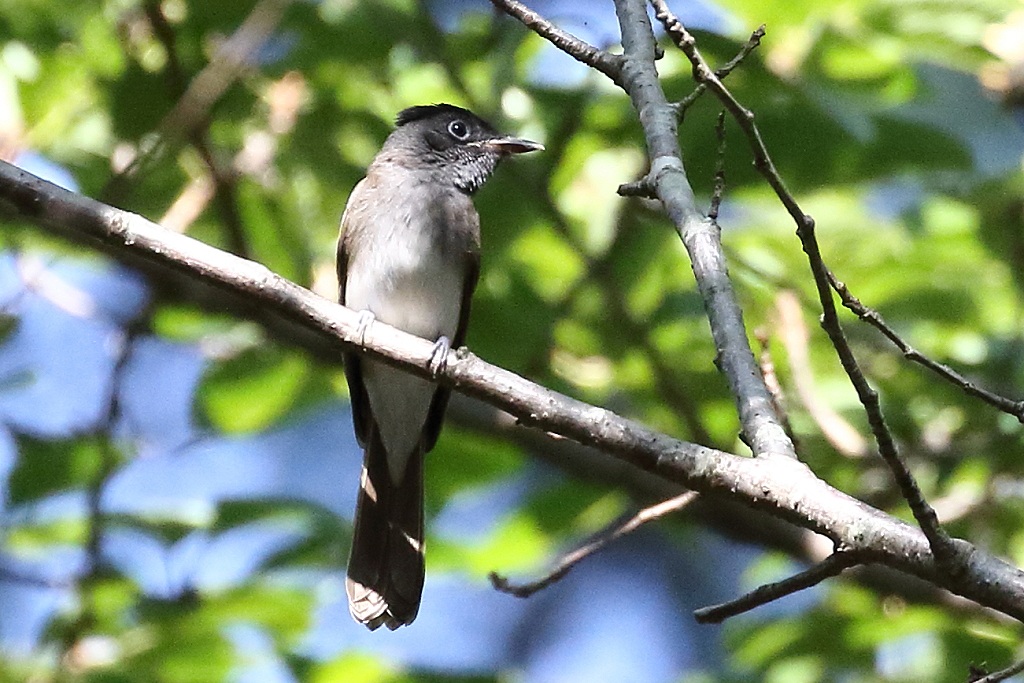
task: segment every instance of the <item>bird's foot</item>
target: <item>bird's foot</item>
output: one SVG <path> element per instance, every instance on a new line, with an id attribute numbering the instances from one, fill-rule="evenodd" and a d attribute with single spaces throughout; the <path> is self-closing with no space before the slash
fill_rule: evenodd
<path id="1" fill-rule="evenodd" d="M 428 367 L 432 376 L 435 380 L 447 369 L 448 358 L 451 348 L 451 342 L 447 337 L 442 335 L 436 341 L 432 350 Z"/>
<path id="2" fill-rule="evenodd" d="M 363 309 L 359 313 L 357 323 L 357 337 L 360 345 L 365 345 L 366 336 L 372 323 L 375 321 L 375 315 L 372 311 Z"/>

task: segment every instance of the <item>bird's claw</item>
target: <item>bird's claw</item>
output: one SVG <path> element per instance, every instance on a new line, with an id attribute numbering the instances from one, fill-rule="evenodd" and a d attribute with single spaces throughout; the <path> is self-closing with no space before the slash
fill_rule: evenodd
<path id="1" fill-rule="evenodd" d="M 446 370 L 451 346 L 451 342 L 447 337 L 442 335 L 436 341 L 432 350 L 429 362 L 428 367 L 432 376 L 435 380 L 441 376 Z"/>
<path id="2" fill-rule="evenodd" d="M 373 312 L 369 310 L 361 310 L 358 315 L 357 326 L 357 337 L 360 345 L 365 345 L 366 336 L 372 323 L 375 321 L 375 316 Z"/>

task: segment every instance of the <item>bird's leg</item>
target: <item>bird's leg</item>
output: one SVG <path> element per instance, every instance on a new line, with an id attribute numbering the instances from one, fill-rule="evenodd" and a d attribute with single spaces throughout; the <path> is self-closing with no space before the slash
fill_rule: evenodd
<path id="1" fill-rule="evenodd" d="M 432 350 L 428 367 L 433 378 L 436 379 L 447 369 L 448 356 L 451 348 L 451 343 L 448 337 L 441 335 L 435 342 Z"/>
<path id="2" fill-rule="evenodd" d="M 359 311 L 357 323 L 357 337 L 360 345 L 364 347 L 367 334 L 371 325 L 375 320 L 375 314 L 371 311 L 367 309 Z"/>

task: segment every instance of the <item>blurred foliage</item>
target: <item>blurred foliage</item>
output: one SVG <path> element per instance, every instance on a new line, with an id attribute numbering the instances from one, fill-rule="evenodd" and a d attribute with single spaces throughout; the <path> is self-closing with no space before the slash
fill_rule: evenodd
<path id="1" fill-rule="evenodd" d="M 506 164 L 476 198 L 484 230 L 483 268 L 467 343 L 482 357 L 560 391 L 616 410 L 678 437 L 742 453 L 733 403 L 714 365 L 715 351 L 681 244 L 662 215 L 646 203 L 618 198 L 615 188 L 644 172 L 642 137 L 630 101 L 595 74 L 573 77 L 571 60 L 552 58 L 539 39 L 481 5 L 446 33 L 430 15 L 444 4 L 407 0 L 294 2 L 273 34 L 192 131 L 166 129 L 167 114 L 253 9 L 250 2 L 99 0 L 77 3 L 7 0 L 0 5 L 0 153 L 8 159 L 28 150 L 68 169 L 83 193 L 140 213 L 219 247 L 239 249 L 282 275 L 332 298 L 336 225 L 346 198 L 404 106 L 441 100 L 469 106 L 507 130 L 546 142 L 546 153 Z M 755 114 L 777 167 L 804 209 L 816 217 L 825 260 L 852 290 L 920 350 L 995 392 L 1024 395 L 1024 134 L 978 79 L 1001 62 L 985 38 L 1021 5 L 1010 0 L 845 0 L 831 3 L 721 0 L 728 19 L 718 32 L 698 32 L 701 50 L 715 65 L 732 58 L 753 27 L 766 22 L 769 36 L 726 82 Z M 0 660 L 4 680 L 229 681 L 244 659 L 229 633 L 241 623 L 267 636 L 299 681 L 441 681 L 353 651 L 319 662 L 296 646 L 313 619 L 312 597 L 287 579 L 292 572 L 336 570 L 348 530 L 331 515 L 300 502 L 267 498 L 220 502 L 213 511 L 104 516 L 33 514 L 70 491 L 93 491 L 143 447 L 106 418 L 64 436 L 17 434 L 17 462 L 7 477 L 2 546 L 19 559 L 95 543 L 95 526 L 147 535 L 168 548 L 198 532 L 211 537 L 261 525 L 301 528 L 300 541 L 273 554 L 236 585 L 218 591 L 185 586 L 162 596 L 90 559 L 36 651 Z M 968 663 L 997 668 L 1012 658 L 1023 630 L 978 614 L 912 604 L 837 580 L 811 609 L 727 625 L 728 656 L 720 671 L 698 680 L 964 681 Z M 906 457 L 954 533 L 1024 563 L 1021 425 L 903 360 L 877 333 L 846 316 L 847 329 Z M 898 515 L 909 516 L 879 461 L 841 455 L 800 400 L 790 353 L 779 339 L 778 293 L 796 291 L 811 335 L 806 342 L 815 397 L 866 436 L 863 413 L 816 321 L 813 287 L 791 221 L 755 172 L 737 127 L 727 126 L 727 193 L 720 220 L 749 331 L 765 329 L 803 457 L 825 481 Z M 141 313 L 146 335 L 199 348 L 207 364 L 193 406 L 205 436 L 260 434 L 345 391 L 341 373 L 271 339 L 254 325 L 159 297 Z M 534 492 L 483 540 L 432 539 L 429 564 L 484 575 L 491 569 L 536 570 L 570 539 L 593 532 L 629 506 L 625 495 L 565 480 Z M 484 488 L 522 471 L 527 452 L 492 435 L 448 428 L 428 470 L 428 513 L 462 492 Z M 688 113 L 680 134 L 689 176 L 702 203 L 709 201 L 717 152 L 713 125 L 719 109 L 707 94 Z M 668 44 L 658 68 L 670 98 L 682 98 L 694 87 L 684 56 Z M 3 245 L 20 253 L 54 253 L 51 240 L 10 227 Z M 0 344 L 18 325 L 16 302 L 6 302 L 0 321 Z M 537 68 L 565 69 L 567 86 L 536 85 Z M 34 380 L 29 369 L 0 379 L 0 391 Z M 500 671 L 465 680 L 506 680 Z"/>

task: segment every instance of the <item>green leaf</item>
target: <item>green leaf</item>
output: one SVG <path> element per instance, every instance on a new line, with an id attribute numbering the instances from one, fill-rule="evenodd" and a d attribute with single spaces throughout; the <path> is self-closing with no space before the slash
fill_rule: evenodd
<path id="1" fill-rule="evenodd" d="M 301 391 L 311 383 L 312 372 L 307 360 L 295 352 L 286 352 L 270 347 L 249 348 L 231 359 L 216 365 L 204 376 L 199 391 L 199 402 L 202 417 L 215 428 L 227 433 L 247 433 L 266 428 L 286 415 L 301 398 Z"/>
<path id="2" fill-rule="evenodd" d="M 40 499 L 57 492 L 83 488 L 89 485 L 98 473 L 105 457 L 104 449 L 108 447 L 101 439 L 86 437 L 66 440 L 48 441 L 25 435 L 17 435 L 18 460 L 9 480 L 9 500 L 11 504 L 20 504 Z"/>

